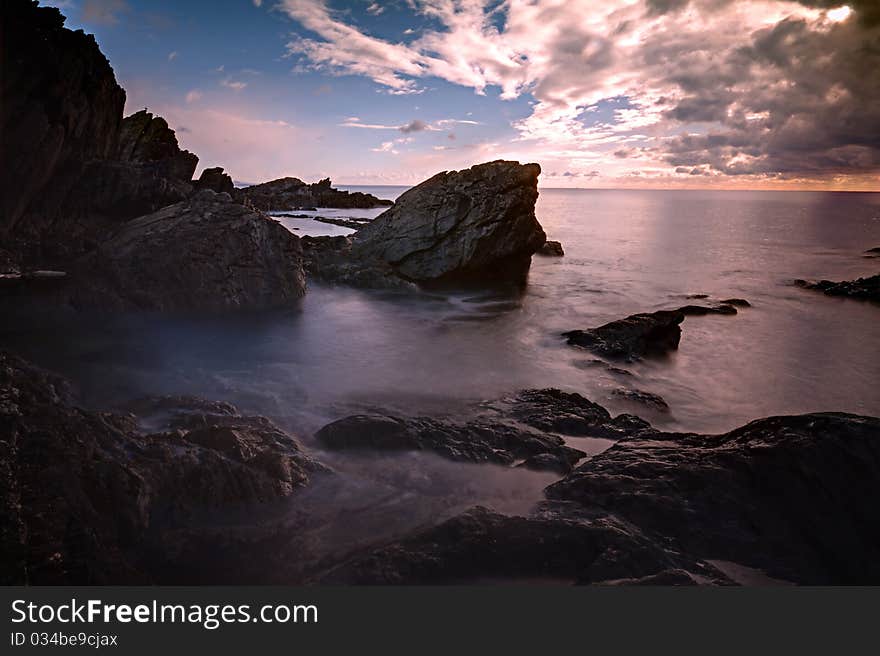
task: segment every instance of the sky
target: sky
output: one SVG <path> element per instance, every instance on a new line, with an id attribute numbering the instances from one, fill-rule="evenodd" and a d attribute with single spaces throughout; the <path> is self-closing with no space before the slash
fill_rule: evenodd
<path id="1" fill-rule="evenodd" d="M 127 93 L 126 113 L 145 108 L 167 119 L 182 145 L 200 156 L 200 167 L 222 166 L 240 183 L 254 183 L 289 175 L 311 181 L 330 176 L 336 184 L 414 184 L 436 173 L 501 158 L 541 163 L 545 187 L 880 190 L 880 0 L 687 0 L 350 0 L 56 0 L 71 28 L 93 33 Z"/>

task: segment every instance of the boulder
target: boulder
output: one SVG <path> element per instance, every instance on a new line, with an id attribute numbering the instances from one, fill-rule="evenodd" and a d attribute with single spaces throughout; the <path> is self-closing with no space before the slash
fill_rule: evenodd
<path id="1" fill-rule="evenodd" d="M 389 266 L 400 278 L 422 284 L 507 281 L 522 282 L 526 276 L 532 256 L 546 241 L 546 237 L 534 214 L 540 165 L 498 161 L 474 166 L 466 170 L 440 173 L 404 193 L 392 207 L 353 235 L 352 256 L 364 262 L 376 262 Z"/>
<path id="2" fill-rule="evenodd" d="M 835 282 L 827 280 L 822 280 L 814 283 L 803 280 L 795 280 L 796 285 L 804 288 L 822 292 L 830 296 L 838 296 L 880 302 L 880 274 L 873 276 L 849 281 Z"/>
<path id="3" fill-rule="evenodd" d="M 235 187 L 232 179 L 229 175 L 225 173 L 223 167 L 216 167 L 212 168 L 206 168 L 194 185 L 196 190 L 208 189 L 218 193 L 228 193 L 231 197 L 235 192 Z"/>
<path id="4" fill-rule="evenodd" d="M 538 255 L 553 257 L 560 257 L 564 256 L 564 251 L 562 245 L 559 241 L 553 241 L 548 240 L 544 244 L 537 252 Z"/>
<path id="5" fill-rule="evenodd" d="M 563 333 L 570 345 L 586 348 L 600 355 L 615 359 L 633 360 L 652 355 L 663 355 L 677 348 L 681 337 L 680 325 L 686 316 L 683 312 L 676 310 L 668 310 L 651 313 L 637 314 L 587 330 L 576 330 Z"/>
<path id="6" fill-rule="evenodd" d="M 67 297 L 75 307 L 132 308 L 181 311 L 251 309 L 287 306 L 306 292 L 299 239 L 274 220 L 232 201 L 228 195 L 205 190 L 197 193 L 188 200 L 125 223 L 113 236 L 76 264 Z"/>
<path id="7" fill-rule="evenodd" d="M 431 451 L 445 458 L 457 461 L 511 465 L 518 460 L 543 455 L 548 458 L 531 460 L 528 466 L 537 469 L 570 471 L 573 465 L 586 454 L 578 450 L 567 446 L 561 438 L 538 433 L 500 422 L 494 422 L 477 419 L 467 422 L 459 422 L 442 419 L 422 417 L 404 418 L 380 414 L 349 416 L 326 425 L 316 433 L 316 438 L 321 445 L 330 450 L 351 450 L 369 453 L 388 451 Z"/>
<path id="8" fill-rule="evenodd" d="M 281 211 L 311 209 L 318 207 L 351 209 L 380 207 L 392 205 L 393 201 L 381 199 L 363 192 L 351 192 L 334 189 L 329 179 L 325 179 L 313 184 L 308 184 L 297 178 L 286 177 L 275 180 L 235 190 L 234 198 L 246 205 L 265 211 Z"/>
<path id="9" fill-rule="evenodd" d="M 153 553 L 169 554 L 175 549 L 173 528 L 198 531 L 207 513 L 266 508 L 308 484 L 310 477 L 327 470 L 301 452 L 298 442 L 264 418 L 240 416 L 234 409 L 213 418 L 204 402 L 195 411 L 201 416 L 198 427 L 169 429 L 166 433 L 145 434 L 139 430 L 135 416 L 88 411 L 76 406 L 65 381 L 7 353 L 0 353 L 0 526 L 0 584 L 11 585 L 148 583 L 162 576 L 150 563 Z M 211 559 L 210 547 L 198 554 L 199 561 Z"/>

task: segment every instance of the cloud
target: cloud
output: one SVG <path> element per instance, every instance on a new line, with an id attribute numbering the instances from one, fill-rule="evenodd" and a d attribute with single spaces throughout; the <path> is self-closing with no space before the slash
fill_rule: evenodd
<path id="1" fill-rule="evenodd" d="M 398 127 L 398 130 L 406 134 L 408 133 L 434 129 L 427 123 L 419 119 L 415 119 L 409 123 Z"/>
<path id="2" fill-rule="evenodd" d="M 176 51 L 173 51 L 168 54 L 167 58 L 169 62 L 173 61 L 177 58 L 178 54 Z"/>
<path id="3" fill-rule="evenodd" d="M 614 0 L 589 4 L 559 0 L 407 0 L 426 26 L 401 41 L 376 37 L 351 24 L 349 14 L 333 11 L 323 0 L 284 0 L 280 5 L 309 35 L 288 43 L 288 52 L 302 64 L 337 75 L 352 74 L 368 77 L 391 93 L 420 93 L 427 79 L 436 78 L 485 94 L 494 88 L 502 99 L 530 98 L 529 114 L 512 122 L 522 152 L 559 162 L 560 170 L 595 172 L 595 163 L 609 163 L 602 175 L 627 177 L 637 169 L 644 177 L 676 174 L 677 167 L 730 178 L 796 179 L 880 173 L 880 114 L 880 1 L 850 0 L 848 13 L 839 0 Z M 346 126 L 398 130 L 407 126 L 352 124 Z"/>
<path id="4" fill-rule="evenodd" d="M 118 24 L 121 14 L 128 12 L 130 8 L 128 4 L 125 0 L 84 0 L 82 5 L 81 16 L 83 22 L 93 24 L 110 26 Z"/>
<path id="5" fill-rule="evenodd" d="M 248 86 L 246 82 L 233 80 L 230 78 L 226 78 L 220 81 L 220 85 L 227 88 L 234 90 L 235 92 L 239 92 Z"/>
<path id="6" fill-rule="evenodd" d="M 262 0 L 252 0 L 254 6 L 258 8 L 260 8 L 262 5 Z"/>
<path id="7" fill-rule="evenodd" d="M 199 101 L 203 96 L 202 92 L 197 89 L 193 89 L 188 92 L 185 97 L 186 104 L 191 104 Z"/>
<path id="8" fill-rule="evenodd" d="M 366 12 L 371 15 L 376 16 L 381 15 L 384 11 L 384 7 L 377 2 L 373 2 L 366 8 Z"/>

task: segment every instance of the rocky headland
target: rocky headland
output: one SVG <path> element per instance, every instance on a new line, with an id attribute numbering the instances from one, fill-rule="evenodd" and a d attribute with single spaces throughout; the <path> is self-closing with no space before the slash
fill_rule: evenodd
<path id="1" fill-rule="evenodd" d="M 310 185 L 297 178 L 287 177 L 234 190 L 233 195 L 236 200 L 250 207 L 266 211 L 285 211 L 319 207 L 352 209 L 381 207 L 394 205 L 392 201 L 378 198 L 372 195 L 361 192 L 350 192 L 333 188 L 329 178 Z"/>

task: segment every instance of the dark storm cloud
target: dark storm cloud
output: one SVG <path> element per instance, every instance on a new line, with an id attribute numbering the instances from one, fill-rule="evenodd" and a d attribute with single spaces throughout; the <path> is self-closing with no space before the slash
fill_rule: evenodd
<path id="1" fill-rule="evenodd" d="M 666 141 L 666 161 L 671 165 L 684 167 L 704 164 L 730 175 L 825 171 L 868 171 L 880 168 L 880 29 L 851 19 L 817 30 L 805 20 L 789 18 L 751 35 L 751 42 L 733 51 L 721 62 L 701 70 L 684 65 L 686 70 L 672 78 L 685 94 L 665 115 L 682 123 L 710 122 L 717 126 L 708 134 L 688 134 Z"/>
<path id="2" fill-rule="evenodd" d="M 407 124 L 403 125 L 398 128 L 401 133 L 407 134 L 427 130 L 430 126 L 426 122 L 418 119 L 416 119 Z"/>

